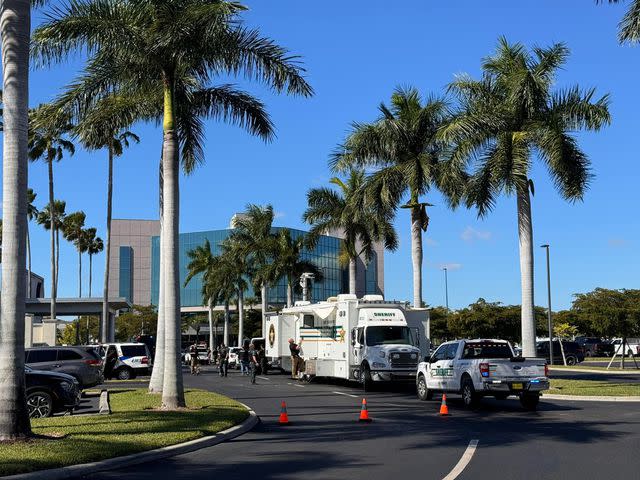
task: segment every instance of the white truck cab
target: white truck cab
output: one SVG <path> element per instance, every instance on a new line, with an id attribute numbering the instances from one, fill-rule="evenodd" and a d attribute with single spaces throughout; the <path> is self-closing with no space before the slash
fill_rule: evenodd
<path id="1" fill-rule="evenodd" d="M 419 364 L 416 381 L 418 397 L 422 400 L 430 400 L 435 392 L 460 393 L 466 406 L 472 408 L 482 396 L 493 396 L 498 399 L 504 399 L 511 395 L 517 395 L 525 409 L 534 410 L 537 406 L 541 392 L 549 388 L 548 370 L 545 359 L 539 358 L 524 358 L 516 356 L 509 342 L 497 339 L 451 340 L 440 345 L 427 361 Z"/>
<path id="2" fill-rule="evenodd" d="M 333 377 L 359 381 L 367 388 L 374 382 L 415 379 L 416 369 L 421 357 L 428 352 L 428 341 L 425 335 L 428 313 L 426 309 L 413 309 L 403 302 L 388 302 L 378 295 L 369 295 L 359 299 L 354 295 L 344 294 L 319 303 L 297 302 L 293 307 L 283 309 L 280 313 L 268 316 L 266 323 L 266 355 L 273 365 L 279 365 L 286 370 L 290 370 L 291 363 L 288 339 L 292 338 L 301 346 L 301 355 L 305 362 L 304 375 L 308 377 Z"/>

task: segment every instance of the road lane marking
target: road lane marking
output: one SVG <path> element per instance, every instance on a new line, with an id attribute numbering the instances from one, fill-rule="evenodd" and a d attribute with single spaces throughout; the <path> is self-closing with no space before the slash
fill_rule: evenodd
<path id="1" fill-rule="evenodd" d="M 442 480 L 455 480 L 463 471 L 470 462 L 477 448 L 478 444 L 478 440 L 471 440 L 468 446 L 463 455 L 452 471 Z"/>
<path id="2" fill-rule="evenodd" d="M 340 395 L 342 395 L 354 398 L 358 398 L 358 396 L 356 395 L 346 393 L 337 391 L 333 391 L 332 393 Z"/>
<path id="3" fill-rule="evenodd" d="M 270 381 L 272 379 L 262 376 L 257 376 L 257 378 Z"/>
<path id="4" fill-rule="evenodd" d="M 295 387 L 304 388 L 304 385 L 294 384 L 293 384 Z"/>

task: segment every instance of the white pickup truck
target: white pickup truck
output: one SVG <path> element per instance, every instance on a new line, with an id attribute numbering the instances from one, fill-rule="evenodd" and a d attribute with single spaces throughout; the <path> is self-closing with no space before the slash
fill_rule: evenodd
<path id="1" fill-rule="evenodd" d="M 539 358 L 526 358 L 516 357 L 508 341 L 494 339 L 477 339 L 452 341 L 441 344 L 428 360 L 419 364 L 416 380 L 418 398 L 422 400 L 430 400 L 434 392 L 461 393 L 465 406 L 473 407 L 482 396 L 492 396 L 498 399 L 504 399 L 511 395 L 518 395 L 523 407 L 529 410 L 535 410 L 538 404 L 541 392 L 549 388 L 548 370 L 545 359 Z"/>

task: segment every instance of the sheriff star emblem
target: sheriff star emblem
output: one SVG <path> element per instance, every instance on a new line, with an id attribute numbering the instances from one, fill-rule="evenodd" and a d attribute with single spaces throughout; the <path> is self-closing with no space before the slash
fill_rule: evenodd
<path id="1" fill-rule="evenodd" d="M 345 339 L 346 331 L 343 329 L 342 329 L 338 332 L 340 336 L 340 342 L 343 343 L 344 343 Z"/>

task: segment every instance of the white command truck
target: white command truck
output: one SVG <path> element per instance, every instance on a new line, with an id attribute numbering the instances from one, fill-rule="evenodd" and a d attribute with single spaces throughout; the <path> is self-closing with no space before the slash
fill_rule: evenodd
<path id="1" fill-rule="evenodd" d="M 367 389 L 374 382 L 401 380 L 414 381 L 418 363 L 428 350 L 428 341 L 425 334 L 428 318 L 428 310 L 409 308 L 405 302 L 387 302 L 379 295 L 366 295 L 360 300 L 354 295 L 344 294 L 318 303 L 298 302 L 292 307 L 283 309 L 280 313 L 266 316 L 266 355 L 272 366 L 291 371 L 291 358 L 288 340 L 292 339 L 301 346 L 301 356 L 304 361 L 304 374 L 307 378 L 318 377 L 332 377 L 358 381 Z"/>
<path id="2" fill-rule="evenodd" d="M 487 339 L 449 341 L 441 344 L 428 360 L 419 364 L 416 381 L 418 397 L 422 400 L 430 400 L 434 392 L 461 393 L 465 406 L 473 407 L 482 396 L 492 396 L 498 399 L 504 399 L 511 395 L 518 396 L 524 408 L 534 411 L 538 404 L 541 392 L 549 388 L 548 369 L 545 359 L 516 357 L 509 342 L 503 340 Z"/>

